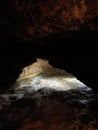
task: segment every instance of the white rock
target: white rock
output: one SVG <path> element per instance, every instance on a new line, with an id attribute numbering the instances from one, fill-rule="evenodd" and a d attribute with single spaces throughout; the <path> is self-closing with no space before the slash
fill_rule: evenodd
<path id="1" fill-rule="evenodd" d="M 53 66 L 49 65 L 47 60 L 39 59 L 36 60 L 38 61 L 24 68 L 22 73 L 20 75 L 18 79 L 17 80 L 16 86 L 15 88 L 15 92 L 16 90 L 19 91 L 27 91 L 29 92 L 36 91 L 42 88 L 49 88 L 53 89 L 57 91 L 65 91 L 73 89 L 80 90 L 84 90 L 89 91 L 92 89 L 88 87 L 85 84 L 80 81 L 75 77 L 71 74 L 67 72 L 64 70 L 52 67 Z"/>

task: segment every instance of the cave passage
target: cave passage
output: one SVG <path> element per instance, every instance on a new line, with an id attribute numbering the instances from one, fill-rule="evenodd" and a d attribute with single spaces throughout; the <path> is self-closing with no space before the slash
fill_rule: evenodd
<path id="1" fill-rule="evenodd" d="M 95 92 L 98 92 L 97 81 L 98 70 L 97 68 L 98 64 L 97 55 L 97 47 L 98 33 L 96 32 L 72 32 L 68 33 L 52 35 L 44 37 L 38 38 L 34 38 L 31 40 L 24 42 L 20 42 L 16 40 L 16 41 L 12 39 L 8 40 L 4 39 L 5 40 L 1 42 L 0 49 L 0 60 L 1 58 L 0 67 L 0 91 L 5 91 L 7 87 L 14 83 L 19 74 L 22 70 L 22 68 L 34 62 L 37 57 L 49 60 L 52 65 L 59 68 L 64 69 L 76 76 L 79 80 L 83 82 L 88 86 L 94 89 Z"/>

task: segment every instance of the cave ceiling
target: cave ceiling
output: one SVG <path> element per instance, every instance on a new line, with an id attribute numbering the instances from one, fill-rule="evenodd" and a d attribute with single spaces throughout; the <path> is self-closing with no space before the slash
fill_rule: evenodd
<path id="1" fill-rule="evenodd" d="M 20 0 L 13 0 L 5 1 L 1 0 L 0 9 L 0 32 L 1 36 L 4 35 L 12 36 L 13 35 L 17 38 L 24 41 L 32 39 L 34 37 L 46 36 L 47 35 L 56 33 L 60 33 L 75 30 L 73 31 L 86 30 L 91 30 L 89 31 L 96 30 L 94 31 L 98 30 L 98 1 L 96 0 L 70 0 Z"/>

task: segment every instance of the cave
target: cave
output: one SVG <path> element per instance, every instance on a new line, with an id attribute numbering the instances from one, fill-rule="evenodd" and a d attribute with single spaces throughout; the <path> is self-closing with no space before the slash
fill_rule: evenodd
<path id="1" fill-rule="evenodd" d="M 0 129 L 3 130 L 43 130 L 60 130 L 64 129 L 69 130 L 98 130 L 98 111 L 97 113 L 98 105 L 98 85 L 97 78 L 98 72 L 97 68 L 98 64 L 97 44 L 98 40 L 98 4 L 97 0 L 93 1 L 93 0 L 86 1 L 88 0 L 49 0 L 45 1 L 43 0 L 39 1 L 29 0 L 30 1 L 24 0 L 20 1 L 18 0 L 14 0 L 5 1 L 1 0 L 0 5 L 0 70 L 0 122 Z M 36 58 L 47 59 L 51 65 L 57 68 L 63 69 L 72 74 L 79 80 L 92 89 L 93 93 L 88 94 L 86 95 L 83 93 L 72 90 L 72 92 L 68 91 L 64 92 L 60 92 L 52 91 L 50 95 L 46 90 L 39 90 L 33 94 L 32 99 L 30 94 L 25 98 L 19 98 L 19 100 L 16 99 L 16 95 L 11 96 L 8 98 L 5 96 L 16 81 L 23 68 L 35 62 Z M 82 103 L 82 99 L 87 101 L 86 103 Z M 37 94 L 40 97 L 36 97 Z"/>

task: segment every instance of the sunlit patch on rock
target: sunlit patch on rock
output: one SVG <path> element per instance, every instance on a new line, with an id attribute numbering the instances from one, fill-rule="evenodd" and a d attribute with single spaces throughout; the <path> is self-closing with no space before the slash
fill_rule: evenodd
<path id="1" fill-rule="evenodd" d="M 66 70 L 59 69 L 54 67 L 48 63 L 48 60 L 41 59 L 37 58 L 37 62 L 34 63 L 24 68 L 18 79 L 16 80 L 15 91 L 25 91 L 29 92 L 36 91 L 43 88 L 52 89 L 58 91 L 75 90 L 80 90 L 91 91 L 91 88 L 87 87 L 85 84 L 80 81 L 75 77 L 71 74 L 65 71 Z"/>

